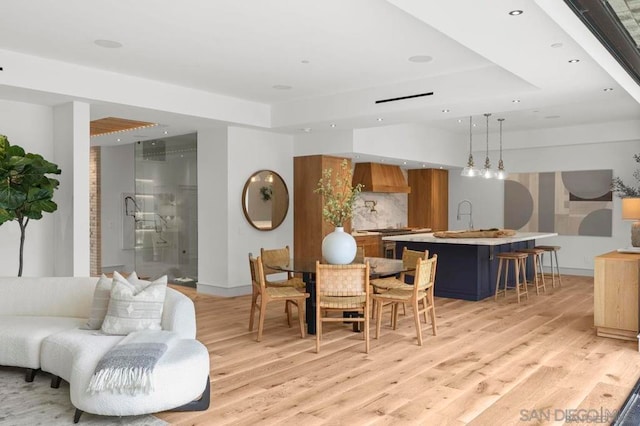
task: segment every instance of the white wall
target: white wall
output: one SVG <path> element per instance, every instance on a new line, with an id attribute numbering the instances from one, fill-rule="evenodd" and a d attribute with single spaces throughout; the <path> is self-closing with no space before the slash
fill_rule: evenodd
<path id="1" fill-rule="evenodd" d="M 405 158 L 413 161 L 445 165 L 462 165 L 466 162 L 468 145 L 464 138 L 446 131 L 419 124 L 403 124 L 380 127 L 376 127 L 354 130 L 354 152 L 376 155 L 394 158 Z"/>
<path id="2" fill-rule="evenodd" d="M 249 251 L 258 256 L 261 247 L 270 248 L 289 246 L 293 251 L 293 136 L 276 133 L 235 127 L 230 127 L 228 135 L 229 168 L 228 229 L 228 251 L 229 255 L 228 286 L 242 291 L 243 295 L 251 292 L 251 284 L 247 256 Z M 247 179 L 254 173 L 262 169 L 274 170 L 283 178 L 290 195 L 289 209 L 284 221 L 279 227 L 271 231 L 260 231 L 252 227 L 247 221 L 242 212 L 242 191 Z"/>
<path id="3" fill-rule="evenodd" d="M 132 272 L 135 268 L 135 254 L 133 248 L 123 249 L 123 236 L 122 193 L 135 193 L 134 167 L 135 161 L 135 144 L 115 146 L 101 146 L 101 185 L 102 267 L 106 272 L 114 270 Z"/>
<path id="4" fill-rule="evenodd" d="M 618 123 L 610 123 L 607 125 L 589 126 L 593 134 L 606 135 L 609 139 L 600 143 L 578 144 L 579 140 L 585 136 L 583 131 L 570 132 L 565 128 L 555 129 L 547 129 L 542 132 L 522 132 L 505 135 L 505 139 L 517 145 L 522 143 L 522 136 L 532 141 L 544 134 L 546 147 L 506 150 L 503 154 L 505 165 L 509 172 L 517 173 L 606 169 L 612 169 L 614 176 L 619 176 L 628 184 L 638 184 L 632 175 L 637 166 L 632 156 L 640 151 L 640 124 L 635 128 L 635 139 L 617 141 L 616 138 L 627 139 L 631 136 L 627 125 L 623 126 L 624 133 L 618 133 Z M 464 229 L 467 225 L 465 216 L 462 221 L 456 221 L 456 211 L 458 203 L 465 198 L 473 202 L 473 220 L 476 228 L 501 227 L 504 222 L 504 184 L 499 181 L 460 177 L 458 171 L 451 171 L 449 178 L 449 221 L 451 229 Z M 614 197 L 612 237 L 562 236 L 540 240 L 540 243 L 563 246 L 559 256 L 560 267 L 568 273 L 592 274 L 594 257 L 600 254 L 630 245 L 630 223 L 621 220 L 621 203 L 619 197 Z M 490 157 L 493 163 L 497 163 L 497 153 L 492 151 Z"/>
<path id="5" fill-rule="evenodd" d="M 8 137 L 11 144 L 23 147 L 26 151 L 39 154 L 53 163 L 53 113 L 50 107 L 0 100 L 0 132 Z M 54 263 L 53 251 L 54 243 L 54 216 L 59 212 L 55 212 L 51 214 L 45 213 L 41 220 L 31 221 L 27 227 L 24 252 L 24 265 L 23 276 L 42 276 L 53 275 Z M 19 247 L 20 231 L 16 222 L 7 222 L 0 227 L 0 275 L 9 276 L 17 276 L 19 261 Z M 54 201 L 59 202 L 57 191 L 54 195 Z"/>

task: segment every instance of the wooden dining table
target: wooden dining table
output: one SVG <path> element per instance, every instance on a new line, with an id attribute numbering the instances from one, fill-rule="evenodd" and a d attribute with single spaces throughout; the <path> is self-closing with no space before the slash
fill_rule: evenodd
<path id="1" fill-rule="evenodd" d="M 308 258 L 292 258 L 285 264 L 266 264 L 267 267 L 284 272 L 300 273 L 305 284 L 306 291 L 311 296 L 306 299 L 306 314 L 307 330 L 308 334 L 316 334 L 316 259 Z M 365 257 L 365 262 L 369 261 L 370 269 L 370 279 L 394 276 L 402 272 L 406 272 L 408 269 L 404 267 L 401 259 L 392 259 L 376 257 Z"/>

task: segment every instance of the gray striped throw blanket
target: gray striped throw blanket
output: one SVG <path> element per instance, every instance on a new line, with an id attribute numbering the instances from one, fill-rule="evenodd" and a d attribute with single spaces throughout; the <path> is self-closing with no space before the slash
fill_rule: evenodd
<path id="1" fill-rule="evenodd" d="M 87 390 L 91 394 L 103 391 L 109 391 L 117 393 L 127 393 L 133 395 L 141 393 L 149 394 L 153 389 L 153 371 L 157 363 L 170 346 L 172 340 L 177 338 L 175 333 L 164 331 L 144 330 L 130 333 L 118 344 L 109 350 L 98 363 Z"/>

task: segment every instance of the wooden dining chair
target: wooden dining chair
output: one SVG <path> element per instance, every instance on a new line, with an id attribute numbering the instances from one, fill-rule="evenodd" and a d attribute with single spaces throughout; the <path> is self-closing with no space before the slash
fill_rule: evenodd
<path id="1" fill-rule="evenodd" d="M 284 301 L 287 307 L 286 311 L 288 324 L 291 328 L 291 310 L 289 305 L 293 305 L 297 307 L 301 337 L 305 339 L 304 320 L 305 316 L 304 313 L 305 299 L 309 297 L 309 293 L 304 293 L 292 287 L 267 287 L 264 278 L 263 265 L 261 257 L 255 258 L 249 252 L 249 259 L 252 283 L 252 300 L 250 314 L 249 331 L 253 331 L 255 312 L 257 307 L 259 311 L 259 320 L 257 338 L 257 342 L 261 341 L 266 313 L 267 303 L 274 301 Z"/>
<path id="2" fill-rule="evenodd" d="M 290 262 L 291 256 L 289 247 L 288 245 L 283 248 L 273 249 L 267 249 L 261 248 L 260 255 L 263 265 L 265 283 L 267 287 L 285 287 L 304 288 L 306 283 L 299 277 L 294 276 L 293 273 L 288 273 L 275 269 L 269 267 L 269 266 L 280 265 L 285 265 Z M 270 276 L 277 275 L 283 276 L 281 274 L 286 274 L 285 279 L 269 279 Z"/>
<path id="3" fill-rule="evenodd" d="M 370 270 L 369 263 L 360 264 L 334 265 L 322 264 L 317 260 L 316 265 L 316 353 L 319 353 L 323 327 L 324 322 L 345 322 L 345 318 L 328 316 L 333 312 L 356 312 L 361 315 L 357 317 L 349 317 L 347 321 L 364 323 L 365 352 L 369 353 L 369 274 Z"/>
<path id="4" fill-rule="evenodd" d="M 437 333 L 434 300 L 434 292 L 435 274 L 437 263 L 437 255 L 433 255 L 430 259 L 418 259 L 416 262 L 415 273 L 415 280 L 411 289 L 394 288 L 382 293 L 373 295 L 373 300 L 376 306 L 376 339 L 378 339 L 380 334 L 381 322 L 384 306 L 391 306 L 391 325 L 394 330 L 397 328 L 398 304 L 411 304 L 414 314 L 414 320 L 418 342 L 422 347 L 422 335 L 420 314 L 424 315 L 425 324 L 428 320 L 427 313 L 430 313 L 433 333 L 434 337 Z"/>
<path id="5" fill-rule="evenodd" d="M 420 251 L 410 250 L 405 247 L 403 247 L 402 258 L 403 268 L 408 270 L 400 273 L 398 277 L 390 277 L 371 280 L 371 284 L 374 286 L 375 292 L 373 293 L 381 293 L 393 289 L 397 289 L 412 290 L 413 286 L 406 283 L 406 277 L 414 277 L 415 273 L 413 268 L 416 264 L 417 260 L 428 258 L 429 254 L 428 250 Z M 406 315 L 406 306 L 403 304 L 403 314 Z"/>

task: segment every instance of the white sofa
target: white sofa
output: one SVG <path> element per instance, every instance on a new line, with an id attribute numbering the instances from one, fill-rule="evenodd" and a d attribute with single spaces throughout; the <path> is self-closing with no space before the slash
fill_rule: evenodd
<path id="1" fill-rule="evenodd" d="M 34 373 L 41 369 L 54 375 L 52 386 L 57 387 L 61 378 L 69 382 L 71 403 L 76 407 L 76 422 L 83 411 L 101 415 L 138 415 L 173 409 L 204 409 L 208 408 L 209 377 L 209 351 L 195 339 L 196 329 L 194 304 L 190 299 L 176 290 L 167 287 L 161 323 L 164 332 L 172 334 L 173 342 L 157 363 L 153 373 L 155 389 L 148 394 L 131 395 L 107 392 L 87 393 L 88 384 L 98 362 L 106 352 L 126 336 L 103 335 L 99 330 L 85 330 L 80 328 L 87 322 L 91 307 L 97 278 L 81 277 L 54 277 L 30 278 L 0 277 L 0 365 L 27 368 L 27 381 L 33 380 Z"/>

